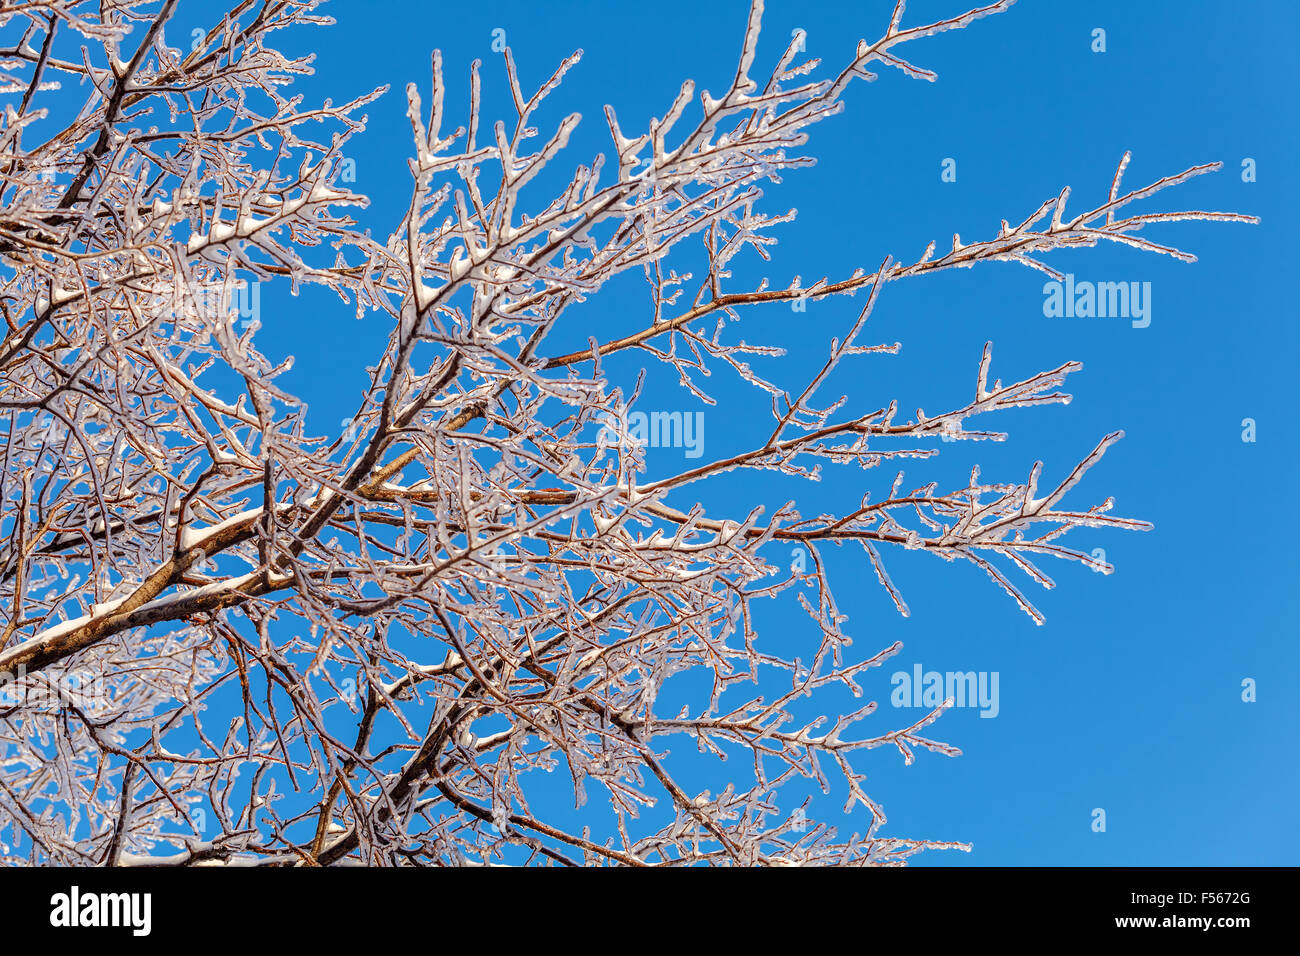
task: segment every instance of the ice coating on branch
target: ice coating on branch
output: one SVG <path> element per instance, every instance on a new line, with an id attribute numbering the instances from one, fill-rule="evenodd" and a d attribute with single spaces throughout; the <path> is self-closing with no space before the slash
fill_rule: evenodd
<path id="1" fill-rule="evenodd" d="M 1077 528 L 1146 529 L 1083 481 L 1121 434 L 1113 431 L 1076 465 L 1058 460 L 944 485 L 924 476 L 931 457 L 974 456 L 1014 409 L 1065 404 L 1079 364 L 993 366 L 992 343 L 968 357 L 975 382 L 922 382 L 870 400 L 845 395 L 840 382 L 867 383 L 901 345 L 874 332 L 899 280 L 1004 260 L 1056 275 L 1043 256 L 1109 242 L 1190 261 L 1191 254 L 1144 238 L 1151 222 L 1250 221 L 1234 213 L 1136 211 L 1134 205 L 1216 167 L 1210 163 L 1128 190 L 1126 153 L 1103 196 L 1061 190 L 904 260 L 878 255 L 847 275 L 827 274 L 818 248 L 778 245 L 810 165 L 813 126 L 842 112 L 848 86 L 881 70 L 934 79 L 901 55 L 1010 5 L 1001 0 L 923 24 L 899 3 L 870 39 L 826 37 L 830 69 L 804 55 L 805 33 L 762 37 L 763 3 L 753 3 L 717 62 L 699 64 L 714 93 L 678 77 L 654 117 L 606 114 L 605 153 L 578 153 L 580 113 L 603 104 L 602 79 L 579 70 L 580 50 L 548 68 L 494 36 L 492 56 L 470 65 L 466 96 L 447 97 L 441 54 L 407 89 L 409 200 L 393 221 L 368 210 L 351 142 L 382 89 L 338 105 L 289 86 L 312 65 L 275 49 L 292 28 L 324 24 L 314 4 L 240 5 L 207 26 L 192 53 L 165 48 L 163 21 L 57 0 L 8 12 L 30 39 L 12 68 L 2 139 L 11 198 L 4 225 L 6 455 L 0 600 L 13 618 L 1 644 L 0 740 L 0 858 L 65 865 L 569 864 L 896 865 L 920 850 L 966 846 L 894 835 L 866 786 L 867 751 L 885 748 L 906 762 L 958 751 L 925 735 L 951 702 L 905 716 L 881 707 L 882 665 L 902 646 L 871 647 L 879 615 L 910 614 L 888 564 L 928 566 L 937 583 L 974 568 L 1039 624 L 1022 582 L 1049 589 L 1048 557 L 1107 572 L 1111 563 L 1074 545 Z M 87 100 L 50 99 L 35 75 L 50 16 L 84 58 L 55 53 L 41 69 Z M 289 376 L 291 335 L 319 339 L 330 359 Z M 840 833 L 813 819 L 828 791 L 855 817 Z M 802 378 L 778 359 L 810 334 L 815 366 Z M 605 286 L 644 280 L 645 296 L 606 300 Z M 46 142 L 31 125 L 47 118 L 69 132 Z M 851 470 L 854 481 L 817 483 L 827 469 Z M 769 601 L 793 613 L 774 630 Z M 552 95 L 576 79 L 564 111 Z M 557 793 L 582 815 L 554 813 Z M 330 399 L 309 408 L 298 386 Z"/>

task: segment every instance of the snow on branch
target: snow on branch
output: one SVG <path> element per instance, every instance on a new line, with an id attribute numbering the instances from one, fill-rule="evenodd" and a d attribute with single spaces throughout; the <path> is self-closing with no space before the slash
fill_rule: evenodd
<path id="1" fill-rule="evenodd" d="M 885 813 L 866 791 L 861 750 L 957 754 L 929 735 L 948 702 L 900 728 L 865 702 L 846 713 L 835 692 L 863 696 L 899 643 L 869 658 L 855 653 L 824 551 L 847 541 L 886 608 L 910 609 L 886 568 L 905 550 L 970 564 L 1041 624 L 1024 582 L 1051 589 L 1047 557 L 1109 572 L 1109 564 L 1064 542 L 1076 528 L 1148 529 L 1146 522 L 1112 515 L 1113 502 L 1077 503 L 1118 431 L 1067 471 L 1038 462 L 1025 474 L 948 489 L 904 476 L 956 442 L 1002 441 L 997 412 L 1065 403 L 1077 362 L 993 374 L 992 343 L 942 412 L 906 414 L 889 395 L 863 408 L 829 388 L 901 347 L 868 338 L 897 281 L 1003 260 L 1059 276 L 1043 254 L 1112 242 L 1193 262 L 1192 254 L 1147 238 L 1154 223 L 1256 220 L 1224 211 L 1135 212 L 1133 206 L 1219 166 L 1206 163 L 1125 192 L 1126 153 L 1103 202 L 1074 214 L 1068 187 L 986 238 L 902 259 L 879 248 L 852 276 L 741 288 L 730 270 L 743 261 L 769 263 L 777 232 L 797 211 L 763 208 L 785 171 L 810 166 L 809 127 L 844 110 L 844 90 L 882 67 L 933 80 L 902 52 L 1012 6 L 1004 0 L 913 27 L 900 0 L 876 41 L 861 40 L 825 79 L 796 34 L 767 70 L 760 0 L 754 0 L 718 96 L 690 81 L 647 123 L 594 112 L 609 155 L 571 156 L 582 114 L 547 119 L 542 107 L 580 70 L 581 50 L 537 78 L 506 49 L 501 59 L 508 117 L 484 117 L 480 63 L 470 66 L 467 111 L 449 102 L 441 53 L 396 102 L 381 89 L 315 104 L 291 88 L 313 65 L 275 48 L 282 31 L 327 24 L 316 0 L 240 4 L 208 19 L 187 51 L 171 44 L 176 0 L 45 0 L 0 9 L 0 313 L 0 437 L 7 465 L 0 474 L 0 860 L 83 865 L 578 864 L 900 865 L 917 852 L 965 845 L 885 835 Z M 256 294 L 263 284 L 320 285 L 389 333 L 379 353 L 356 357 L 368 384 L 350 416 L 328 435 L 308 430 L 305 401 L 282 384 L 293 359 L 274 362 L 259 351 Z M 639 396 L 659 373 L 711 406 L 710 375 L 734 376 L 758 390 L 744 421 L 772 419 L 755 439 L 700 440 L 683 464 L 651 467 Z M 732 335 L 765 306 L 848 296 L 862 289 L 867 303 L 846 313 L 815 374 L 792 385 L 753 367 L 788 345 Z M 400 220 L 375 231 L 345 152 L 376 107 L 411 127 L 410 200 Z M 586 303 L 626 272 L 646 277 L 650 301 L 627 333 Z M 827 468 L 861 469 L 865 486 L 884 464 L 894 475 L 855 499 L 814 514 L 809 485 Z M 736 473 L 759 470 L 793 494 L 760 507 L 705 507 Z M 863 821 L 853 834 L 807 819 L 795 792 L 837 786 Z M 689 743 L 714 762 L 718 794 L 683 790 L 677 749 Z M 767 597 L 803 609 L 806 628 L 784 644 L 763 633 Z M 571 828 L 545 811 L 564 788 L 591 823 Z M 618 378 L 620 352 L 645 364 L 641 376 Z"/>

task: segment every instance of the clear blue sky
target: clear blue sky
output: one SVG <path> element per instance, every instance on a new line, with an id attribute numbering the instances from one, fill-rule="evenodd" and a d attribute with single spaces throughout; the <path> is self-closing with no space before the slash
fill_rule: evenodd
<path id="1" fill-rule="evenodd" d="M 1153 521 L 1154 533 L 1074 532 L 1074 545 L 1102 549 L 1118 570 L 1108 578 L 1071 563 L 1049 566 L 1058 589 L 1028 591 L 1048 620 L 1037 628 L 976 569 L 906 552 L 884 555 L 913 612 L 901 619 L 864 562 L 845 551 L 832 566 L 860 654 L 903 640 L 904 650 L 865 686 L 884 711 L 869 726 L 883 732 L 921 715 L 889 707 L 890 673 L 902 669 L 998 672 L 1001 709 L 994 720 L 956 709 L 931 734 L 964 750 L 956 760 L 922 752 L 910 768 L 892 750 L 859 755 L 871 793 L 890 816 L 884 834 L 972 841 L 974 853 L 923 855 L 928 864 L 1294 864 L 1300 856 L 1294 810 L 1300 791 L 1294 728 L 1300 698 L 1295 551 L 1276 526 L 1294 489 L 1296 434 L 1294 288 L 1297 204 L 1295 6 L 1287 2 L 1167 2 L 1022 0 L 1007 13 L 907 47 L 909 59 L 940 74 L 933 85 L 890 72 L 852 89 L 845 114 L 814 127 L 808 150 L 820 163 L 767 189 L 767 210 L 800 209 L 766 270 L 776 284 L 873 268 L 888 254 L 914 260 L 930 239 L 992 237 L 1001 217 L 1016 222 L 1069 183 L 1075 211 L 1101 203 L 1120 155 L 1133 150 L 1126 183 L 1135 187 L 1206 161 L 1223 160 L 1225 170 L 1161 194 L 1141 210 L 1218 209 L 1261 215 L 1263 225 L 1177 224 L 1154 227 L 1150 236 L 1196 253 L 1192 266 L 1122 246 L 1051 254 L 1049 263 L 1082 279 L 1151 282 L 1152 325 L 1137 330 L 1124 320 L 1044 318 L 1041 274 L 1003 263 L 906 281 L 884 290 L 864 342 L 903 342 L 901 357 L 870 357 L 836 385 L 863 408 L 893 399 L 932 411 L 967 401 L 983 341 L 995 342 L 993 374 L 1008 381 L 1076 359 L 1085 369 L 1070 380 L 1075 402 L 986 420 L 1012 436 L 1006 444 L 945 444 L 939 463 L 908 466 L 909 483 L 957 481 L 977 461 L 988 479 L 1021 481 L 1036 458 L 1046 460 L 1045 481 L 1058 480 L 1111 429 L 1128 435 L 1067 499 L 1083 508 L 1114 494 L 1117 514 Z M 685 76 L 717 92 L 734 71 L 746 3 L 661 0 L 653 6 L 584 0 L 450 4 L 340 0 L 328 6 L 339 25 L 298 34 L 288 48 L 318 50 L 318 72 L 301 90 L 341 101 L 388 82 L 394 89 L 370 109 L 370 130 L 353 144 L 358 189 L 375 201 L 362 220 L 386 236 L 408 200 L 410 136 L 402 90 L 411 79 L 428 91 L 430 50 L 442 48 L 452 103 L 465 103 L 469 61 L 482 58 L 487 117 L 506 115 L 502 64 L 491 48 L 493 29 L 503 28 L 530 89 L 577 47 L 587 53 L 542 122 L 578 109 L 585 119 L 567 154 L 569 167 L 609 147 L 601 107 L 612 102 L 627 128 L 662 115 Z M 324 432 L 353 409 L 385 330 L 316 292 L 297 299 L 267 291 L 260 340 L 270 356 L 297 355 L 288 384 L 312 403 L 311 423 Z M 809 51 L 837 69 L 861 37 L 876 38 L 889 20 L 890 1 L 803 3 L 769 2 L 759 63 L 772 63 L 794 28 L 807 30 Z M 814 302 L 801 317 L 782 307 L 748 314 L 743 337 L 792 349 L 762 370 L 796 387 L 861 308 L 862 299 Z M 707 458 L 765 428 L 766 399 L 721 372 L 709 381 L 720 404 L 706 415 Z M 635 276 L 573 313 L 572 342 L 641 324 L 647 295 Z M 802 498 L 805 514 L 887 489 L 893 472 L 840 469 Z M 788 491 L 749 475 L 709 492 L 711 508 L 779 500 Z M 701 408 L 662 371 L 653 374 L 643 408 Z M 788 603 L 769 612 L 764 626 L 798 643 L 808 622 Z M 963 11 L 966 0 L 915 0 L 904 24 L 913 25 Z M 863 818 L 842 821 L 840 787 L 816 811 L 851 831 Z M 680 465 L 681 449 L 653 451 L 650 468 Z M 639 366 L 632 356 L 608 367 L 630 383 Z M 1258 702 L 1241 701 L 1242 679 L 1258 681 Z M 940 181 L 943 159 L 956 159 L 957 182 Z M 1244 157 L 1257 161 L 1257 182 L 1241 181 Z M 1257 421 L 1257 442 L 1242 442 L 1242 419 Z M 1106 833 L 1091 831 L 1093 808 L 1107 811 Z M 1106 30 L 1106 52 L 1092 52 L 1093 29 Z"/>

